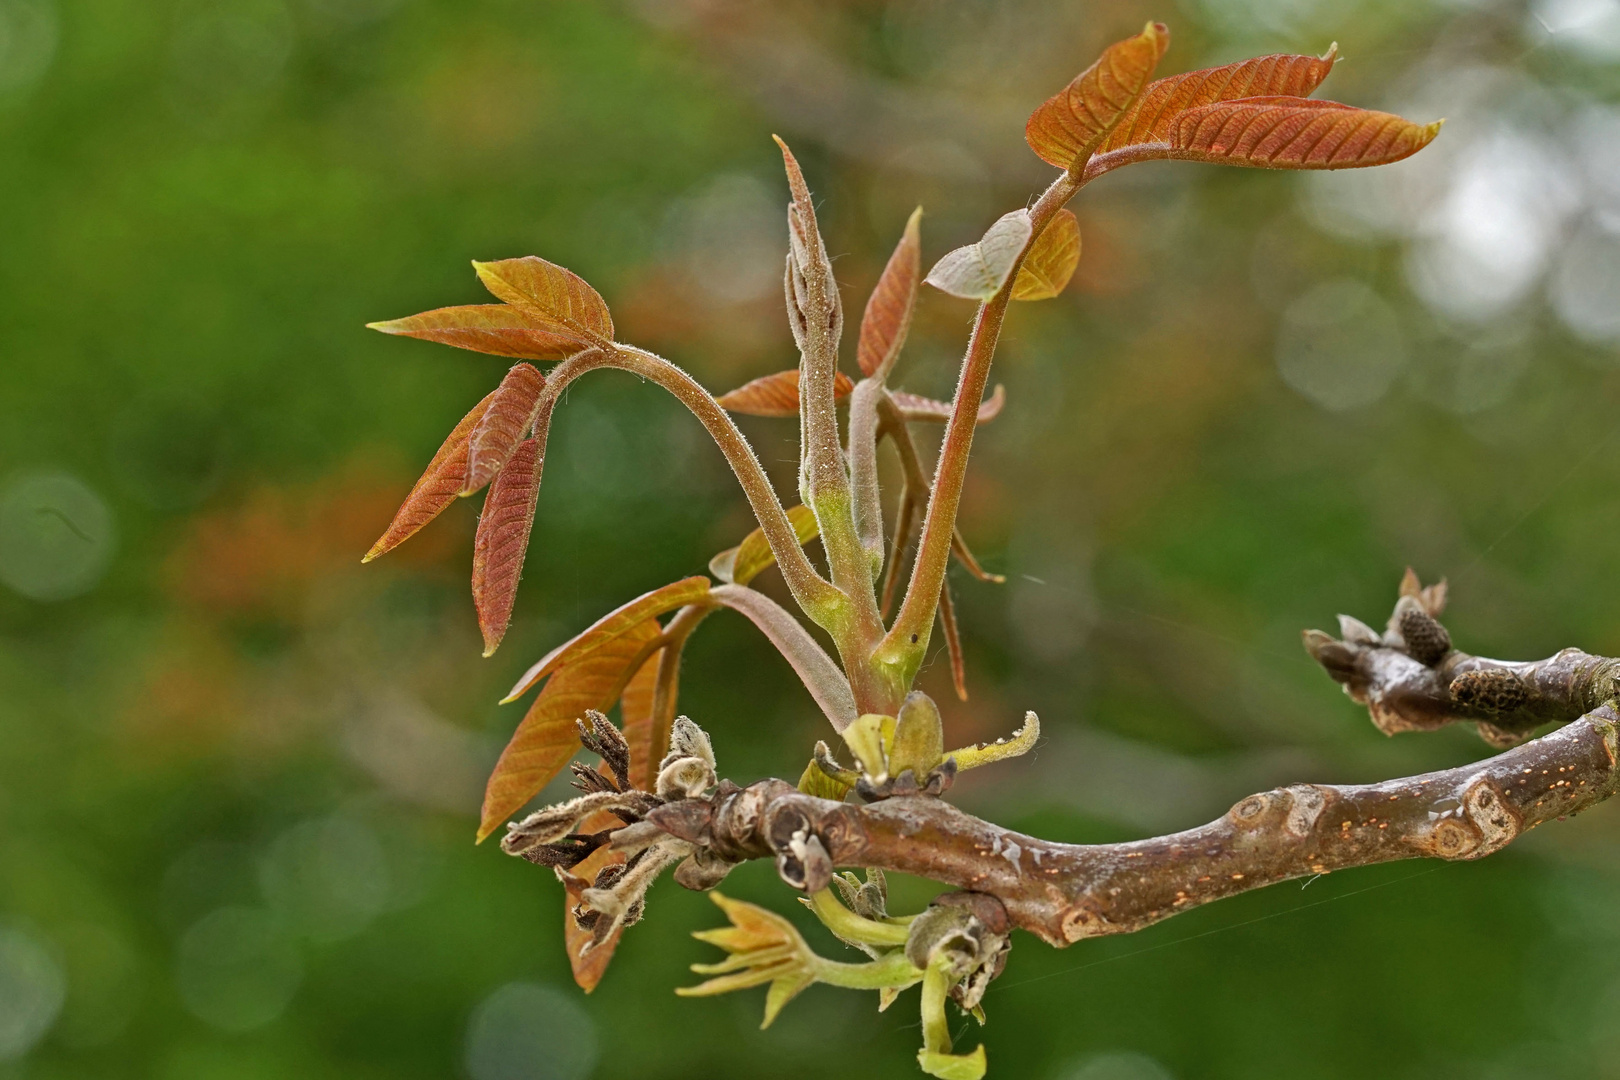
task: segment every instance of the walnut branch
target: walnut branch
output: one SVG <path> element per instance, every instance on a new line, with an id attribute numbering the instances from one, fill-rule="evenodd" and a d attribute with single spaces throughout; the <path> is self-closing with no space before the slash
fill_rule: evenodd
<path id="1" fill-rule="evenodd" d="M 1449 635 L 1437 620 L 1447 599 L 1445 582 L 1423 589 L 1409 569 L 1399 599 L 1383 635 L 1350 616 L 1340 615 L 1342 641 L 1314 629 L 1303 634 L 1307 650 L 1357 703 L 1367 705 L 1373 722 L 1385 733 L 1435 729 L 1454 722 L 1474 722 L 1485 741 L 1497 746 L 1514 746 L 1542 724 L 1566 721 L 1620 695 L 1620 660 L 1599 657 L 1571 648 L 1536 662 L 1506 662 L 1474 656 L 1451 648 Z"/>
<path id="2" fill-rule="evenodd" d="M 984 821 L 929 795 L 896 796 L 862 806 L 812 797 L 777 779 L 740 788 L 728 783 L 706 798 L 675 801 L 652 811 L 648 819 L 664 831 L 730 862 L 773 857 L 785 881 L 814 892 L 835 867 L 872 867 L 922 876 L 997 899 L 1012 923 L 1059 947 L 1086 937 L 1131 932 L 1198 905 L 1291 878 L 1409 858 L 1476 859 L 1495 852 L 1538 824 L 1578 812 L 1620 791 L 1620 715 L 1612 699 L 1620 662 L 1571 650 L 1531 665 L 1486 661 L 1435 645 L 1445 636 L 1413 582 L 1383 638 L 1351 619 L 1344 642 L 1313 631 L 1306 636 L 1311 650 L 1388 731 L 1465 720 L 1516 732 L 1535 722 L 1569 721 L 1564 727 L 1479 763 L 1367 785 L 1300 784 L 1247 796 L 1217 821 L 1179 833 L 1119 844 L 1075 845 L 1036 839 Z M 1499 709 L 1486 704 L 1474 682 L 1510 679 L 1522 689 Z"/>

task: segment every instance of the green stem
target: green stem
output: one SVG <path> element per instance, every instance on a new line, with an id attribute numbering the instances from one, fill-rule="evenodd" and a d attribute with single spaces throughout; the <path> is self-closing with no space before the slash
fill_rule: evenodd
<path id="1" fill-rule="evenodd" d="M 909 686 L 926 652 L 951 552 L 952 540 L 980 403 L 983 396 L 1004 316 L 1021 263 L 1058 211 L 1085 182 L 1074 172 L 1067 172 L 1054 181 L 1031 209 L 1032 232 L 1000 291 L 980 307 L 965 356 L 930 495 L 917 556 L 901 608 L 890 630 L 872 653 L 875 665 L 893 672 L 893 679 Z"/>
<path id="2" fill-rule="evenodd" d="M 909 934 L 909 924 L 884 923 L 864 918 L 850 911 L 835 897 L 830 889 L 823 889 L 809 896 L 808 906 L 831 932 L 847 943 L 891 947 L 905 945 Z"/>
<path id="3" fill-rule="evenodd" d="M 945 1007 L 945 1002 L 953 980 L 948 971 L 949 960 L 943 955 L 930 963 L 922 974 L 921 1015 L 925 1050 L 941 1053 L 950 1053 L 952 1047 Z"/>
<path id="4" fill-rule="evenodd" d="M 889 988 L 899 989 L 908 987 L 925 978 L 925 974 L 907 960 L 903 950 L 897 950 L 879 959 L 866 963 L 843 963 L 814 956 L 812 970 L 817 981 L 844 988 L 877 990 Z"/>

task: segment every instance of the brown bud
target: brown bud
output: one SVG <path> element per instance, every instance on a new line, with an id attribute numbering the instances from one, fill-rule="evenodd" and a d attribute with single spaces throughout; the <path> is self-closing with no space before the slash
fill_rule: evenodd
<path id="1" fill-rule="evenodd" d="M 1452 681 L 1449 690 L 1456 702 L 1466 707 L 1496 714 L 1513 712 L 1524 706 L 1529 698 L 1529 691 L 1522 679 L 1513 671 L 1497 668 L 1465 672 Z"/>
<path id="2" fill-rule="evenodd" d="M 1449 632 L 1415 600 L 1404 597 L 1399 606 L 1398 627 L 1406 645 L 1406 651 L 1410 656 L 1426 666 L 1434 666 L 1451 650 L 1452 645 Z"/>

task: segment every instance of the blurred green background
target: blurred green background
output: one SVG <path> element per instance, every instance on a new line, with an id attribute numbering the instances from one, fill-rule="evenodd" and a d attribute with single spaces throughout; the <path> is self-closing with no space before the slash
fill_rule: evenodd
<path id="1" fill-rule="evenodd" d="M 1165 73 L 1276 50 L 1344 53 L 1323 95 L 1450 123 L 1423 155 L 1389 169 L 1309 177 L 1164 163 L 1113 173 L 1077 200 L 1086 254 L 1063 298 L 1014 310 L 996 371 L 1010 406 L 979 438 L 962 527 L 1005 587 L 957 580 L 973 700 L 955 703 L 942 656 L 924 674 L 956 743 L 997 735 L 1036 709 L 1046 736 L 1032 759 L 972 775 L 957 790 L 965 807 L 1050 838 L 1104 842 L 1197 825 L 1251 791 L 1291 781 L 1365 781 L 1460 763 L 1487 753 L 1466 731 L 1385 740 L 1303 655 L 1297 633 L 1346 611 L 1381 624 L 1404 566 L 1453 582 L 1452 633 L 1471 652 L 1531 659 L 1569 645 L 1620 653 L 1614 566 L 1620 518 L 1620 3 L 1615 0 L 1105 0 L 640 0 L 0 0 L 0 1077 L 540 1079 L 917 1074 L 915 994 L 878 1016 L 871 995 L 815 987 L 760 1033 L 760 992 L 690 1002 L 671 995 L 712 952 L 686 935 L 720 921 L 707 899 L 663 882 L 595 995 L 573 989 L 561 948 L 561 889 L 547 872 L 471 843 L 483 777 L 521 712 L 493 705 L 524 666 L 612 606 L 703 565 L 750 526 L 720 457 L 671 399 L 618 373 L 585 379 L 559 410 L 518 617 L 501 653 L 484 662 L 466 586 L 475 505 L 463 504 L 380 564 L 357 563 L 444 434 L 505 370 L 500 360 L 365 332 L 362 323 L 481 297 L 467 261 L 537 253 L 579 271 L 609 299 L 624 339 L 664 352 L 718 391 L 794 362 L 779 294 L 785 190 L 770 132 L 787 137 L 806 164 L 854 320 L 912 205 L 924 204 L 925 265 L 1040 189 L 1050 174 L 1021 143 L 1023 117 L 1111 42 L 1156 16 L 1173 26 Z M 1198 910 L 1140 934 L 1053 951 L 1023 936 L 987 1002 L 991 1076 L 1039 1079 L 1611 1077 L 1620 979 L 1620 807 L 1605 806 L 1478 864 L 1401 864 L 1283 885 Z M 688 651 L 682 708 L 714 733 L 724 776 L 797 776 L 821 722 L 785 666 L 740 618 L 708 623 Z M 948 397 L 971 309 L 928 293 L 898 382 Z M 799 916 L 768 865 L 748 865 L 725 889 Z M 794 442 L 780 423 L 746 425 L 786 491 Z"/>

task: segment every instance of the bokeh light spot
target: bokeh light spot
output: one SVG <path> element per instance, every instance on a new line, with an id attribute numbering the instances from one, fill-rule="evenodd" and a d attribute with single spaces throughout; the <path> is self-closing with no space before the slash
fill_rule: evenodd
<path id="1" fill-rule="evenodd" d="M 47 0 L 0 0 L 0 92 L 20 89 L 34 83 L 49 67 L 57 44 L 58 23 L 54 6 Z"/>
<path id="2" fill-rule="evenodd" d="M 175 975 L 181 998 L 193 1014 L 224 1031 L 243 1032 L 259 1028 L 277 1018 L 290 1002 L 303 976 L 299 957 L 274 916 L 263 909 L 235 906 L 216 909 L 194 925 L 181 938 L 177 952 Z"/>
<path id="3" fill-rule="evenodd" d="M 1069 1063 L 1056 1074 L 1058 1080 L 1174 1080 L 1173 1074 L 1153 1058 L 1137 1052 L 1105 1052 Z"/>
<path id="4" fill-rule="evenodd" d="M 101 579 L 116 546 L 112 513 L 100 496 L 75 477 L 55 470 L 18 474 L 0 489 L 0 581 L 24 596 L 41 601 L 64 600 L 88 592 Z"/>
<path id="5" fill-rule="evenodd" d="M 598 1056 L 598 1041 L 593 1021 L 580 1005 L 556 988 L 539 983 L 513 982 L 496 989 L 476 1009 L 468 1027 L 465 1064 L 473 1080 L 582 1080 L 592 1072 Z"/>
<path id="6" fill-rule="evenodd" d="M 60 965 L 45 946 L 24 930 L 13 927 L 0 927 L 0 1061 L 14 1060 L 26 1054 L 52 1026 L 62 1006 L 67 987 L 65 975 Z"/>
<path id="7" fill-rule="evenodd" d="M 1277 335 L 1276 362 L 1283 380 L 1302 395 L 1325 408 L 1338 412 L 1368 405 L 1381 398 L 1406 364 L 1406 345 L 1397 317 L 1388 304 L 1366 285 L 1353 279 L 1338 279 L 1317 285 L 1290 305 L 1284 315 Z"/>
<path id="8" fill-rule="evenodd" d="M 390 884 L 384 851 L 373 831 L 362 822 L 344 816 L 301 822 L 275 839 L 260 867 L 260 882 L 268 903 L 298 931 L 321 940 L 339 940 L 361 932 L 388 903 Z"/>

